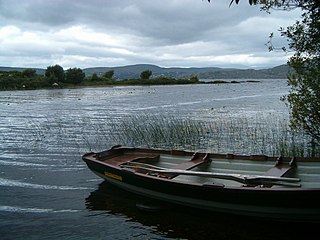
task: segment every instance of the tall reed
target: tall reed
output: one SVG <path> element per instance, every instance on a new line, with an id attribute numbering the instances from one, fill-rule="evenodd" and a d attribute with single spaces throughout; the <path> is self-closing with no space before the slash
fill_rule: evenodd
<path id="1" fill-rule="evenodd" d="M 315 149 L 311 149 L 310 139 L 301 132 L 294 132 L 290 130 L 287 120 L 280 119 L 273 117 L 257 117 L 255 121 L 245 118 L 226 118 L 216 119 L 208 121 L 187 119 L 182 119 L 173 117 L 155 116 L 137 116 L 125 119 L 110 127 L 113 131 L 110 136 L 113 141 L 134 146 L 138 146 L 160 148 L 174 148 L 191 150 L 196 151 L 207 151 L 219 153 L 254 154 L 262 154 L 274 156 L 306 156 L 319 155 L 320 150 L 319 146 Z"/>
<path id="2" fill-rule="evenodd" d="M 31 128 L 27 130 L 25 136 L 27 144 L 37 144 L 47 149 L 58 151 L 63 148 L 66 151 L 76 151 L 82 153 L 86 151 L 98 151 L 103 150 L 117 144 L 140 147 L 179 149 L 194 151 L 203 151 L 219 153 L 252 154 L 263 154 L 273 156 L 320 156 L 320 146 L 311 146 L 309 138 L 301 132 L 292 132 L 288 126 L 288 121 L 283 119 L 272 116 L 267 116 L 255 117 L 255 119 L 244 117 L 229 117 L 223 116 L 208 120 L 197 120 L 190 118 L 180 118 L 171 116 L 157 115 L 140 115 L 138 116 L 127 116 L 116 118 L 109 118 L 104 121 L 90 120 L 87 118 L 79 119 L 71 124 L 60 119 L 48 119 L 40 123 L 34 123 L 30 124 Z"/>

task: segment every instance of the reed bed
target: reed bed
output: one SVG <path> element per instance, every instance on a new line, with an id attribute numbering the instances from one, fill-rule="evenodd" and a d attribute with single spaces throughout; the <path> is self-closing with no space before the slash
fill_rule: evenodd
<path id="1" fill-rule="evenodd" d="M 288 125 L 288 121 L 274 116 L 261 116 L 254 119 L 243 117 L 229 117 L 223 116 L 208 120 L 198 120 L 190 118 L 180 118 L 171 116 L 155 115 L 141 115 L 137 116 L 124 116 L 116 118 L 110 118 L 103 121 L 99 120 L 79 119 L 71 124 L 59 119 L 48 119 L 40 123 L 32 123 L 25 135 L 28 144 L 35 144 L 42 147 L 59 151 L 59 149 L 67 149 L 81 153 L 88 151 L 99 151 L 118 144 L 129 146 L 155 148 L 178 149 L 192 151 L 202 151 L 218 153 L 250 154 L 263 154 L 271 156 L 320 156 L 320 146 L 313 146 L 310 144 L 311 140 L 301 132 L 295 132 L 291 131 Z"/>
<path id="2" fill-rule="evenodd" d="M 290 130 L 287 120 L 283 120 L 273 117 L 266 118 L 264 117 L 257 117 L 255 121 L 250 120 L 246 118 L 220 118 L 209 121 L 205 121 L 189 119 L 181 119 L 172 117 L 156 116 L 137 116 L 121 121 L 112 127 L 115 133 L 112 137 L 119 142 L 132 146 L 159 148 L 181 149 L 193 151 L 205 151 L 219 153 L 250 154 L 263 154 L 273 156 L 319 156 L 319 146 L 311 146 L 309 138 L 301 132 L 294 132 Z"/>

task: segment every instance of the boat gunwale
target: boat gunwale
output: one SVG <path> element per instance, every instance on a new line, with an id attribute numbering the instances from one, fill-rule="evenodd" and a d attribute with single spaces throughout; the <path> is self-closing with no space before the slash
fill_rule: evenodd
<path id="1" fill-rule="evenodd" d="M 115 170 L 120 173 L 127 174 L 131 174 L 148 179 L 152 179 L 165 182 L 196 186 L 198 187 L 215 188 L 220 188 L 233 190 L 260 191 L 281 191 L 283 192 L 288 191 L 292 192 L 295 191 L 299 192 L 320 191 L 320 188 L 287 187 L 260 188 L 245 186 L 223 186 L 223 187 L 214 185 L 190 182 L 182 181 L 184 180 L 161 178 L 161 177 L 143 173 L 133 171 L 123 168 L 119 165 L 109 163 L 107 158 L 103 159 L 103 161 L 96 158 L 95 157 L 97 153 L 91 152 L 83 155 L 83 160 L 86 161 L 96 162 L 98 164 L 103 165 L 110 168 Z M 117 146 L 105 151 L 120 150 L 124 152 L 128 151 L 133 152 L 151 153 L 158 154 L 164 154 L 178 156 L 191 156 L 195 153 L 181 150 L 168 150 L 156 149 L 121 147 Z M 233 153 L 231 159 L 229 154 L 213 154 L 209 153 L 209 158 L 217 158 L 231 160 L 240 160 L 277 161 L 278 157 L 270 157 L 263 155 L 254 155 L 250 156 L 242 155 L 234 155 Z M 315 162 L 315 160 L 320 162 L 320 159 L 313 159 L 312 161 L 308 161 L 312 158 L 307 158 L 308 162 Z M 300 161 L 307 162 L 303 158 L 297 158 L 296 161 Z M 287 157 L 283 160 L 288 161 L 292 159 L 292 158 Z M 208 154 L 206 153 L 198 153 L 201 154 Z M 253 158 L 257 156 L 257 159 Z"/>
<path id="2" fill-rule="evenodd" d="M 227 154 L 219 153 L 195 152 L 182 150 L 170 150 L 151 148 L 124 147 L 124 146 L 117 145 L 105 151 L 116 150 L 129 151 L 147 153 L 151 153 L 164 154 L 178 156 L 192 156 L 196 153 L 200 155 L 204 155 L 208 154 L 208 157 L 213 158 L 217 158 L 235 160 L 242 160 L 265 161 L 276 161 L 281 157 L 283 161 L 290 161 L 294 158 L 296 162 L 320 162 L 320 157 L 288 157 L 279 156 L 255 155 L 247 155 L 235 154 L 225 153 Z"/>

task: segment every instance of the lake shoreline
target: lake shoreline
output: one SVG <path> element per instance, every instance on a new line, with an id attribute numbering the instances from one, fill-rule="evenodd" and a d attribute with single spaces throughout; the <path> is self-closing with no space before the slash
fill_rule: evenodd
<path id="1" fill-rule="evenodd" d="M 212 78 L 212 81 L 200 81 L 202 80 L 195 82 L 179 82 L 179 80 L 173 80 L 178 82 L 162 83 L 153 83 L 155 82 L 149 83 L 141 83 L 141 81 L 138 83 L 134 83 L 128 84 L 121 82 L 127 80 L 119 80 L 118 83 L 106 84 L 99 83 L 89 84 L 76 84 L 78 85 L 70 84 L 58 84 L 47 87 L 32 88 L 25 86 L 10 88 L 0 89 L 0 91 L 15 91 L 38 90 L 45 90 L 64 89 L 68 89 L 91 88 L 100 88 L 107 87 L 130 86 L 157 86 L 180 85 L 192 85 L 207 84 L 211 85 L 220 84 L 231 84 L 254 83 L 259 83 L 262 81 L 252 79 L 251 81 L 250 79 L 244 80 L 233 80 L 229 81 L 223 80 L 213 80 Z"/>

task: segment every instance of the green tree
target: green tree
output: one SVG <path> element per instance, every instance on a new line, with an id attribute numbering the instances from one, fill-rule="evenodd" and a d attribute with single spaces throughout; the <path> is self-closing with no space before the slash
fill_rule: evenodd
<path id="1" fill-rule="evenodd" d="M 110 70 L 106 72 L 103 74 L 103 78 L 104 77 L 108 79 L 112 79 L 114 75 L 114 70 Z"/>
<path id="2" fill-rule="evenodd" d="M 283 98 L 287 102 L 290 109 L 291 121 L 291 127 L 294 129 L 302 129 L 311 137 L 314 144 L 320 144 L 320 40 L 320 0 L 249 0 L 249 4 L 261 4 L 263 10 L 270 11 L 270 9 L 290 10 L 298 8 L 302 10 L 301 20 L 296 21 L 293 25 L 281 30 L 281 35 L 287 38 L 289 49 L 294 52 L 293 56 L 289 58 L 288 63 L 292 70 L 288 75 L 288 83 L 291 88 L 288 96 Z M 238 4 L 240 0 L 232 0 L 230 4 L 234 2 Z M 274 49 L 271 44 L 268 49 Z"/>
<path id="3" fill-rule="evenodd" d="M 91 77 L 91 81 L 95 81 L 93 82 L 98 81 L 100 80 L 97 74 L 95 73 L 93 73 Z"/>
<path id="4" fill-rule="evenodd" d="M 312 1 L 301 1 L 300 7 L 304 11 L 302 15 L 302 20 L 297 22 L 292 26 L 289 27 L 281 34 L 289 39 L 289 48 L 295 51 L 294 55 L 289 59 L 288 64 L 293 70 L 288 76 L 288 82 L 291 87 L 290 92 L 286 99 L 291 110 L 291 125 L 295 128 L 302 128 L 308 135 L 312 136 L 313 140 L 320 144 L 320 40 L 320 0 L 316 0 Z"/>
<path id="5" fill-rule="evenodd" d="M 144 80 L 148 80 L 151 76 L 152 75 L 152 71 L 150 70 L 145 70 L 141 72 L 140 77 L 140 78 Z"/>
<path id="6" fill-rule="evenodd" d="M 268 11 L 271 8 L 276 8 L 284 10 L 289 10 L 299 8 L 302 10 L 301 20 L 290 26 L 285 29 L 281 29 L 281 35 L 287 38 L 289 49 L 295 52 L 293 56 L 289 58 L 288 65 L 293 70 L 288 73 L 288 83 L 291 88 L 288 96 L 282 99 L 286 100 L 290 109 L 291 121 L 291 127 L 294 129 L 303 129 L 308 135 L 312 137 L 312 142 L 320 145 L 320 40 L 320 0 L 293 0 L 273 1 L 269 0 L 260 2 L 264 3 L 263 9 Z"/>
<path id="7" fill-rule="evenodd" d="M 77 84 L 81 83 L 84 79 L 85 77 L 85 73 L 79 68 L 69 68 L 66 72 L 66 79 L 65 79 L 67 83 Z"/>
<path id="8" fill-rule="evenodd" d="M 199 82 L 199 79 L 197 75 L 193 75 L 190 77 L 190 81 L 198 83 L 196 82 Z"/>
<path id="9" fill-rule="evenodd" d="M 45 75 L 48 80 L 51 84 L 57 82 L 64 82 L 65 78 L 65 74 L 63 68 L 59 65 L 56 65 L 52 66 L 48 66 L 45 72 Z"/>
<path id="10" fill-rule="evenodd" d="M 36 70 L 32 69 L 26 69 L 21 73 L 22 75 L 22 77 L 26 77 L 31 78 L 36 76 L 37 74 L 36 75 Z"/>

